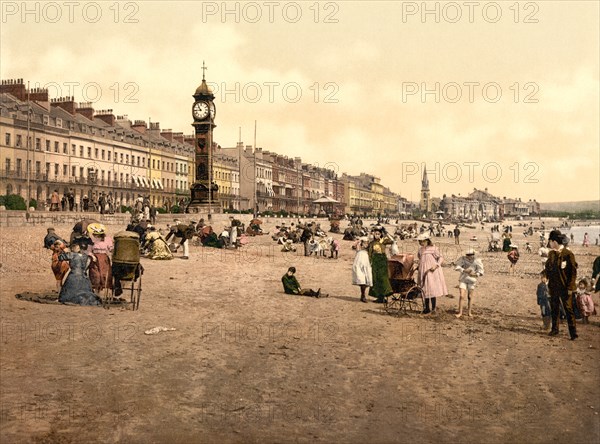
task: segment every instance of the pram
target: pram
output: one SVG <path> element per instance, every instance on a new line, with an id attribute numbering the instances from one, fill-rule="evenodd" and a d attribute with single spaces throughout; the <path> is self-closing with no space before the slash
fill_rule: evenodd
<path id="1" fill-rule="evenodd" d="M 416 283 L 413 276 L 417 269 L 413 254 L 399 254 L 391 257 L 388 261 L 388 273 L 393 292 L 393 294 L 387 297 L 383 305 L 383 309 L 389 314 L 399 315 L 401 312 L 406 314 L 410 311 L 422 312 L 424 296 L 422 288 Z"/>
<path id="2" fill-rule="evenodd" d="M 107 294 L 103 302 L 104 308 L 109 308 L 110 304 L 115 303 L 115 296 L 119 296 L 124 290 L 130 291 L 130 302 L 133 310 L 139 309 L 140 300 L 142 288 L 141 284 L 143 271 L 143 267 L 140 263 L 140 243 L 138 234 L 130 231 L 123 231 L 114 235 L 114 248 L 112 262 L 112 273 L 114 281 L 113 290 Z M 126 288 L 122 286 L 124 282 L 127 283 Z"/>

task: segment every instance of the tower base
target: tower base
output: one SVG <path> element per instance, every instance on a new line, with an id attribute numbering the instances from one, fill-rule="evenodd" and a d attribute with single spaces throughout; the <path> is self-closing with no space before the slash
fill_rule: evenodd
<path id="1" fill-rule="evenodd" d="M 186 208 L 186 213 L 195 213 L 214 214 L 218 214 L 222 213 L 222 211 L 220 203 L 214 200 L 211 204 L 204 202 L 201 203 L 197 202 L 190 202 Z"/>

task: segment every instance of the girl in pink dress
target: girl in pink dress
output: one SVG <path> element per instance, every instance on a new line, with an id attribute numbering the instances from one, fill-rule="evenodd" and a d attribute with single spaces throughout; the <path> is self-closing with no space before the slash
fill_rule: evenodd
<path id="1" fill-rule="evenodd" d="M 418 253 L 419 264 L 418 269 L 418 283 L 423 290 L 425 301 L 425 307 L 422 313 L 425 314 L 435 312 L 436 306 L 436 298 L 448 294 L 448 292 L 442 269 L 443 259 L 437 247 L 434 246 L 428 234 L 420 234 L 417 239 L 420 245 Z M 430 300 L 431 302 L 431 310 L 430 307 Z"/>
<path id="2" fill-rule="evenodd" d="M 112 266 L 110 256 L 114 248 L 113 238 L 106 236 L 105 227 L 99 223 L 93 223 L 88 226 L 88 232 L 94 244 L 89 248 L 88 253 L 92 260 L 89 266 L 88 272 L 92 287 L 98 293 L 104 289 L 113 289 Z"/>
<path id="3" fill-rule="evenodd" d="M 589 289 L 589 282 L 585 277 L 579 281 L 578 286 L 576 297 L 576 301 L 581 314 L 583 317 L 583 323 L 585 324 L 589 323 L 589 316 L 596 314 L 595 306 Z"/>

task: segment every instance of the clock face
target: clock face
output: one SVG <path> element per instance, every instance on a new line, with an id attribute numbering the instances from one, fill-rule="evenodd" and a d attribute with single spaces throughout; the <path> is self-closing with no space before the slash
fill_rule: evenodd
<path id="1" fill-rule="evenodd" d="M 211 119 L 214 119 L 216 114 L 216 110 L 215 106 L 213 102 L 210 102 L 209 104 L 209 108 Z"/>
<path id="2" fill-rule="evenodd" d="M 209 107 L 207 103 L 205 102 L 196 102 L 193 106 L 192 113 L 194 118 L 200 120 L 204 119 L 208 116 L 209 112 Z"/>

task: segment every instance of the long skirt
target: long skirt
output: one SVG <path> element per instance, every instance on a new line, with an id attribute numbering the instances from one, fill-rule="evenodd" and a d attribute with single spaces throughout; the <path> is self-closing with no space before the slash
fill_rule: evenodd
<path id="1" fill-rule="evenodd" d="M 392 294 L 393 292 L 389 279 L 388 272 L 387 258 L 385 254 L 374 253 L 371 258 L 371 262 L 373 279 L 373 285 L 369 291 L 369 296 L 380 298 L 386 297 Z"/>
<path id="2" fill-rule="evenodd" d="M 92 290 L 88 277 L 77 270 L 71 270 L 66 279 L 59 294 L 59 302 L 90 306 L 100 305 L 100 299 Z"/>
<path id="3" fill-rule="evenodd" d="M 92 288 L 96 291 L 100 291 L 105 288 L 112 289 L 113 287 L 112 269 L 110 259 L 106 253 L 94 253 L 98 261 L 91 261 L 89 268 L 89 276 Z"/>

